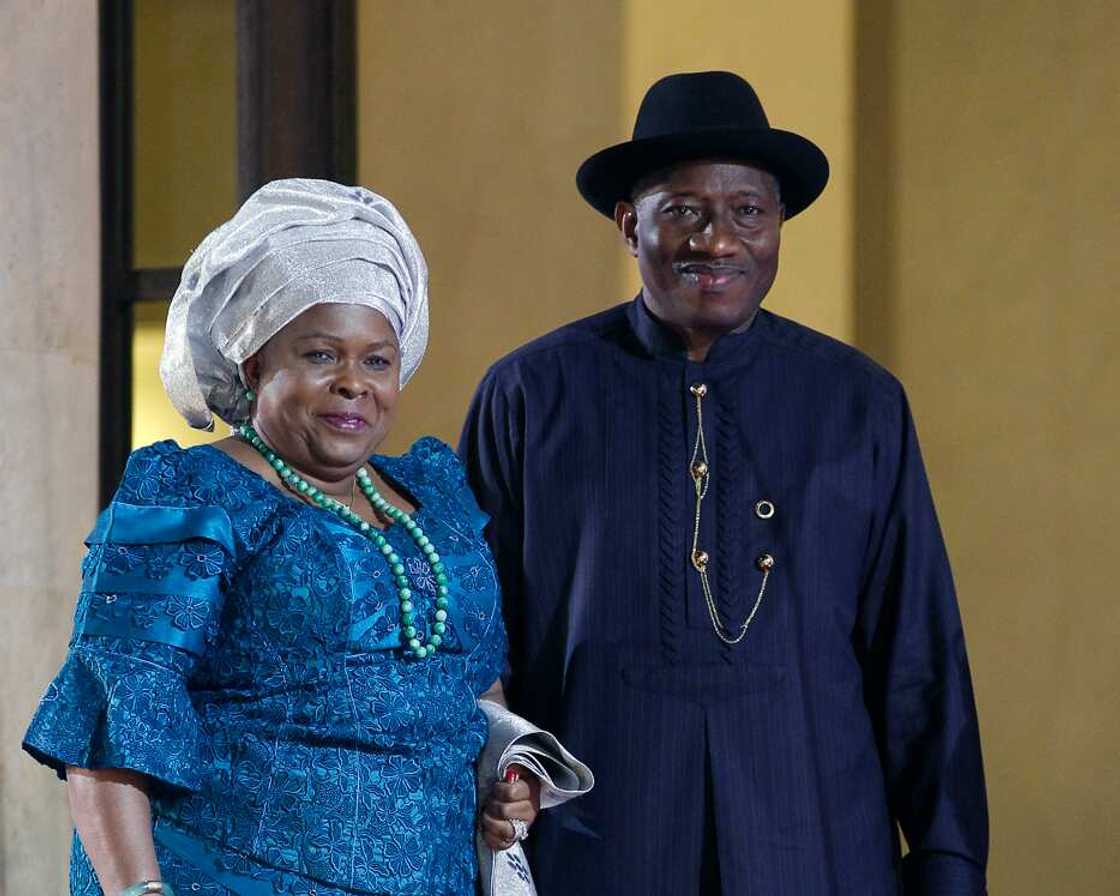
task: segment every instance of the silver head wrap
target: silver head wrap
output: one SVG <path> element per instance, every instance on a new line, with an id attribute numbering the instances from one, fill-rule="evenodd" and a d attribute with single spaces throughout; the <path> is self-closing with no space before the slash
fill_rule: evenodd
<path id="1" fill-rule="evenodd" d="M 188 259 L 168 313 L 160 375 L 173 405 L 193 428 L 213 429 L 212 412 L 233 425 L 248 418 L 249 408 L 240 366 L 282 328 L 307 309 L 322 303 L 362 304 L 383 313 L 400 343 L 400 385 L 406 384 L 424 357 L 428 336 L 427 266 L 416 240 L 398 210 L 385 198 L 359 187 L 348 187 L 324 180 L 290 179 L 273 181 L 256 191 L 230 220 L 209 234 Z"/>

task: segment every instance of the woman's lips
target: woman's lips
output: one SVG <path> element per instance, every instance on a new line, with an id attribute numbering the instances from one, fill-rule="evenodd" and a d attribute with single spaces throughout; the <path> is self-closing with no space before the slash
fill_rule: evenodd
<path id="1" fill-rule="evenodd" d="M 357 432 L 362 430 L 368 426 L 367 421 L 359 415 L 353 414 L 324 414 L 319 417 L 326 422 L 329 426 L 344 432 Z"/>

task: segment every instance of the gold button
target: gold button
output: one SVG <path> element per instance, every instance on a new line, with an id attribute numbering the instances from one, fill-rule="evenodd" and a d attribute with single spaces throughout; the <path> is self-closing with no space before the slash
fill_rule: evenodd
<path id="1" fill-rule="evenodd" d="M 707 394 L 707 387 L 705 383 L 699 382 L 691 385 L 690 390 L 694 396 L 702 398 Z"/>
<path id="2" fill-rule="evenodd" d="M 773 557 L 770 553 L 764 552 L 756 559 L 756 564 L 761 571 L 768 572 L 774 567 L 775 561 Z"/>
<path id="3" fill-rule="evenodd" d="M 757 517 L 763 520 L 767 520 L 773 517 L 775 513 L 775 505 L 769 500 L 765 499 L 761 499 L 754 505 L 754 510 Z"/>
<path id="4" fill-rule="evenodd" d="M 709 561 L 709 555 L 704 551 L 698 550 L 693 552 L 692 561 L 695 568 L 700 571 L 703 571 L 706 567 Z"/>
<path id="5" fill-rule="evenodd" d="M 698 461 L 692 465 L 691 470 L 692 474 L 695 479 L 700 479 L 707 475 L 709 471 L 708 465 L 702 461 Z"/>

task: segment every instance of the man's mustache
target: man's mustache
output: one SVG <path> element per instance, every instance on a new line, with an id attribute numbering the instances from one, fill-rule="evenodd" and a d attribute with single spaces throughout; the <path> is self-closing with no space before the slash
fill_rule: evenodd
<path id="1" fill-rule="evenodd" d="M 746 274 L 749 269 L 746 265 L 722 261 L 685 261 L 673 263 L 673 269 L 677 274 L 720 274 L 733 273 Z"/>

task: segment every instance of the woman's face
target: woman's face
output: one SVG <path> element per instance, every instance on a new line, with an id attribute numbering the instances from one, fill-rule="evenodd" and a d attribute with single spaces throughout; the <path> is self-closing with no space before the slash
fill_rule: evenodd
<path id="1" fill-rule="evenodd" d="M 292 466 L 313 478 L 328 481 L 346 478 L 371 455 L 391 429 L 399 387 L 400 359 L 397 339 L 386 317 L 366 306 L 347 304 L 320 304 L 304 312 L 277 333 L 244 366 L 245 377 L 256 395 L 252 417 L 253 428 Z"/>

